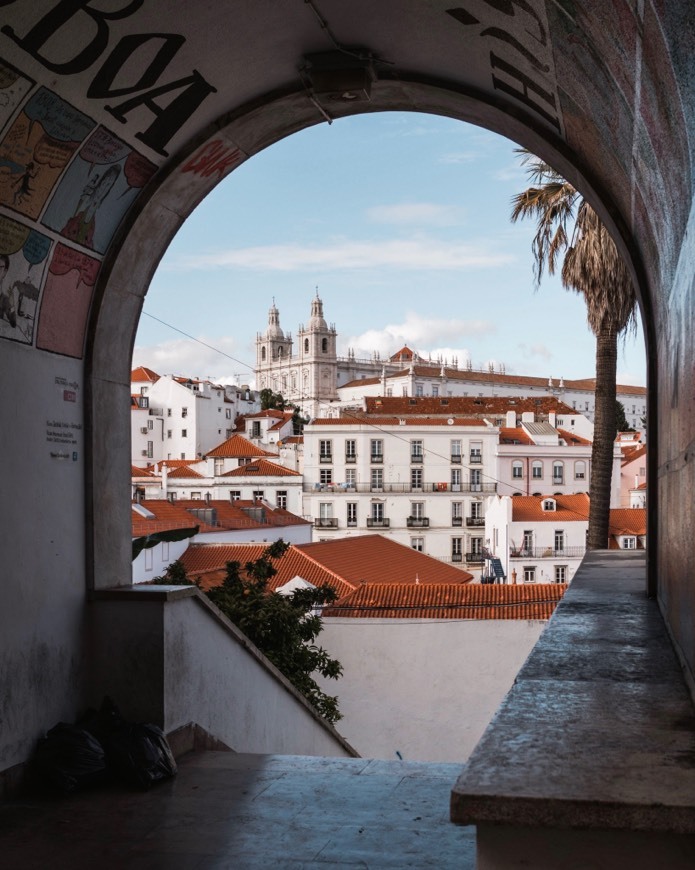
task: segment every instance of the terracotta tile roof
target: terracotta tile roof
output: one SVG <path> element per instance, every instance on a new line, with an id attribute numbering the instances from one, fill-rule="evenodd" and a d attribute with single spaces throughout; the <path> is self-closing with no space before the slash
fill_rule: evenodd
<path id="1" fill-rule="evenodd" d="M 279 430 L 289 422 L 292 418 L 292 412 L 285 414 L 282 419 L 278 420 L 276 423 L 269 427 L 268 431 L 275 431 Z"/>
<path id="2" fill-rule="evenodd" d="M 353 380 L 346 383 L 340 386 L 339 389 L 346 388 L 352 388 L 360 386 L 369 386 L 378 384 L 382 381 L 380 377 L 373 377 L 371 378 L 362 378 Z"/>
<path id="3" fill-rule="evenodd" d="M 384 581 L 412 583 L 418 577 L 419 585 L 429 583 L 466 584 L 472 579 L 471 575 L 379 535 L 372 535 L 340 539 L 333 541 L 291 546 L 283 558 L 273 563 L 279 571 L 268 586 L 274 590 L 298 575 L 316 586 L 332 585 L 340 597 L 353 591 L 361 582 Z M 213 545 L 192 544 L 181 558 L 191 576 L 200 576 L 208 588 L 222 581 L 226 561 L 237 561 L 243 564 L 258 558 L 268 545 L 261 544 Z"/>
<path id="4" fill-rule="evenodd" d="M 509 410 L 520 414 L 526 412 L 545 415 L 554 412 L 561 414 L 581 414 L 554 396 L 522 397 L 476 396 L 452 396 L 450 397 L 365 397 L 366 413 L 381 413 L 402 416 L 422 414 L 431 415 L 442 415 L 468 414 L 504 416 Z"/>
<path id="5" fill-rule="evenodd" d="M 291 436 L 283 437 L 282 441 L 278 442 L 278 445 L 287 444 L 303 444 L 304 440 L 304 436 L 296 436 Z"/>
<path id="6" fill-rule="evenodd" d="M 500 427 L 499 442 L 501 444 L 516 444 L 531 445 L 534 443 L 527 433 L 523 428 L 519 427 L 514 428 Z"/>
<path id="7" fill-rule="evenodd" d="M 274 462 L 264 459 L 258 459 L 241 466 L 222 475 L 224 477 L 243 477 L 247 476 L 284 477 L 294 476 L 295 477 L 302 477 L 300 473 Z"/>
<path id="8" fill-rule="evenodd" d="M 150 470 L 161 471 L 165 465 L 168 469 L 183 467 L 187 467 L 191 462 L 197 460 L 190 460 L 181 459 L 177 460 L 169 459 L 167 460 L 160 460 L 153 465 L 149 466 Z"/>
<path id="9" fill-rule="evenodd" d="M 472 579 L 472 575 L 383 536 L 374 534 L 299 545 L 299 549 L 344 578 L 354 586 L 364 582 L 413 582 L 417 577 L 421 583 L 466 583 Z"/>
<path id="10" fill-rule="evenodd" d="M 291 525 L 307 525 L 308 521 L 285 510 L 274 508 L 247 500 L 231 502 L 227 500 L 177 499 L 172 503 L 165 499 L 142 499 L 139 504 L 154 515 L 153 519 L 147 519 L 133 511 L 133 536 L 138 536 L 168 528 L 179 528 L 200 525 L 200 532 L 235 530 L 250 528 L 284 527 Z M 189 510 L 201 509 L 214 508 L 216 512 L 216 527 L 200 521 Z"/>
<path id="11" fill-rule="evenodd" d="M 139 366 L 131 371 L 131 382 L 148 382 L 153 383 L 159 380 L 160 376 L 152 370 L 144 366 Z"/>
<path id="12" fill-rule="evenodd" d="M 443 426 L 452 425 L 472 427 L 486 425 L 483 419 L 471 417 L 448 417 L 443 415 L 435 417 L 416 417 L 412 416 L 406 417 L 387 417 L 372 415 L 362 415 L 360 416 L 343 416 L 336 418 L 314 418 L 308 426 L 353 425 L 376 426 Z M 448 419 L 454 419 L 453 425 L 448 423 Z"/>
<path id="13" fill-rule="evenodd" d="M 287 412 L 284 412 L 278 409 L 265 409 L 260 411 L 244 414 L 237 415 L 237 421 L 256 420 L 270 417 L 272 418 L 283 419 Z M 289 412 L 289 416 L 292 416 L 293 412 Z"/>
<path id="14" fill-rule="evenodd" d="M 610 510 L 609 523 L 609 535 L 614 536 L 629 535 L 642 536 L 646 535 L 646 508 L 620 508 Z"/>
<path id="15" fill-rule="evenodd" d="M 620 465 L 624 466 L 629 463 L 646 455 L 647 449 L 646 445 L 641 445 L 623 453 L 623 458 Z"/>
<path id="16" fill-rule="evenodd" d="M 151 478 L 156 478 L 157 476 L 148 468 L 142 468 L 132 465 L 131 466 L 131 477 L 136 477 L 140 478 L 144 477 Z"/>
<path id="17" fill-rule="evenodd" d="M 234 434 L 229 438 L 206 454 L 207 457 L 228 458 L 239 458 L 269 456 L 278 456 L 259 447 L 240 434 Z"/>
<path id="18" fill-rule="evenodd" d="M 357 590 L 324 610 L 323 617 L 379 618 L 486 619 L 533 619 L 544 620 L 549 619 L 567 587 L 563 584 L 500 585 L 464 584 L 410 584 L 363 584 Z"/>
<path id="19" fill-rule="evenodd" d="M 512 522 L 528 522 L 549 521 L 555 523 L 577 521 L 588 521 L 589 511 L 589 497 L 586 493 L 570 494 L 571 495 L 516 496 L 512 498 Z M 556 503 L 556 511 L 543 511 L 542 502 L 547 498 L 553 498 Z"/>
<path id="20" fill-rule="evenodd" d="M 591 441 L 575 434 L 567 430 L 562 429 L 558 429 L 559 434 L 565 441 L 568 446 L 586 446 L 591 445 Z"/>
<path id="21" fill-rule="evenodd" d="M 390 361 L 396 362 L 398 361 L 411 360 L 417 356 L 412 349 L 411 349 L 405 344 L 401 349 L 397 351 L 390 357 Z"/>
<path id="22" fill-rule="evenodd" d="M 187 465 L 181 465 L 168 472 L 168 479 L 186 478 L 196 478 L 201 479 L 205 476 L 194 470 Z"/>

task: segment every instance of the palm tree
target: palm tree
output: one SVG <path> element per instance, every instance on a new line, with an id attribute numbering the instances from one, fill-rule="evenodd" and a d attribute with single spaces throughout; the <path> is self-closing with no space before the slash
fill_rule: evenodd
<path id="1" fill-rule="evenodd" d="M 511 221 L 528 216 L 536 219 L 536 232 L 532 244 L 535 278 L 539 285 L 546 264 L 549 274 L 554 274 L 562 256 L 561 277 L 563 286 L 581 294 L 586 302 L 588 323 L 596 338 L 595 413 L 590 496 L 591 503 L 587 544 L 589 549 L 607 548 L 614 441 L 616 432 L 616 376 L 618 337 L 636 324 L 636 296 L 630 275 L 612 239 L 596 213 L 575 188 L 544 161 L 524 149 L 518 149 L 532 186 L 513 197 Z"/>

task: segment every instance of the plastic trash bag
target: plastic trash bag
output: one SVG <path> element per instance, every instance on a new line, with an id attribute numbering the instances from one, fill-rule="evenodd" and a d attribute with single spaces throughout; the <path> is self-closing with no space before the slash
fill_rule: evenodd
<path id="1" fill-rule="evenodd" d="M 99 741 L 88 731 L 78 726 L 65 723 L 58 723 L 39 742 L 34 760 L 36 771 L 42 779 L 64 794 L 69 794 L 105 781 L 108 777 L 108 770 L 104 749 Z"/>

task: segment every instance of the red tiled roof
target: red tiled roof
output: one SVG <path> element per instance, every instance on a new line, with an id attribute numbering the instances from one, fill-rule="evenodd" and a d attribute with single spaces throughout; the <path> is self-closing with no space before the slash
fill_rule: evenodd
<path id="1" fill-rule="evenodd" d="M 170 528 L 180 528 L 200 525 L 200 531 L 236 530 L 250 528 L 284 527 L 291 525 L 305 525 L 309 522 L 285 510 L 257 504 L 251 501 L 239 501 L 231 502 L 226 500 L 178 499 L 172 503 L 165 499 L 144 499 L 139 503 L 155 516 L 150 520 L 133 511 L 133 536 L 138 536 Z M 217 526 L 212 526 L 202 522 L 190 513 L 191 509 L 215 508 Z"/>
<path id="2" fill-rule="evenodd" d="M 278 445 L 287 444 L 301 444 L 305 441 L 303 436 L 296 436 L 288 436 L 283 438 L 281 442 L 278 442 Z"/>
<path id="3" fill-rule="evenodd" d="M 262 458 L 248 463 L 223 474 L 224 477 L 243 477 L 248 476 L 285 477 L 290 476 L 301 477 L 301 474 L 277 463 Z"/>
<path id="4" fill-rule="evenodd" d="M 269 588 L 276 589 L 298 575 L 315 586 L 332 585 L 340 597 L 352 591 L 362 582 L 384 581 L 412 583 L 417 577 L 421 584 L 434 583 L 467 584 L 473 576 L 380 535 L 371 535 L 340 539 L 333 541 L 291 546 L 285 556 L 273 563 L 279 573 L 269 582 Z M 181 558 L 190 576 L 202 576 L 205 589 L 218 584 L 224 576 L 224 567 L 227 561 L 237 561 L 243 564 L 259 558 L 267 544 L 214 545 L 192 544 Z"/>
<path id="5" fill-rule="evenodd" d="M 240 434 L 234 434 L 229 438 L 206 454 L 207 457 L 228 458 L 239 458 L 269 456 L 277 456 L 277 455 L 258 447 Z"/>
<path id="6" fill-rule="evenodd" d="M 589 511 L 589 496 L 585 493 L 565 495 L 525 496 L 516 496 L 512 498 L 512 521 L 517 522 L 524 521 L 528 522 L 547 521 L 555 522 L 588 521 Z M 552 498 L 556 503 L 556 511 L 543 511 L 542 502 L 548 498 Z"/>
<path id="7" fill-rule="evenodd" d="M 188 466 L 190 463 L 198 460 L 187 459 L 180 459 L 178 460 L 169 459 L 165 460 L 160 460 L 153 465 L 149 466 L 150 470 L 161 471 L 165 465 L 168 469 Z"/>
<path id="8" fill-rule="evenodd" d="M 467 583 L 473 576 L 467 572 L 414 550 L 389 538 L 374 534 L 299 545 L 299 549 L 344 578 L 355 586 L 362 582 L 414 582 L 416 578 L 422 583 Z"/>
<path id="9" fill-rule="evenodd" d="M 549 619 L 567 587 L 563 584 L 495 585 L 469 584 L 373 584 L 362 584 L 357 590 L 324 610 L 322 616 L 327 617 L 375 618 L 489 619 Z"/>
<path id="10" fill-rule="evenodd" d="M 131 382 L 149 382 L 153 383 L 159 380 L 160 376 L 152 370 L 144 366 L 140 366 L 131 371 Z"/>
<path id="11" fill-rule="evenodd" d="M 566 442 L 567 446 L 584 446 L 591 445 L 591 441 L 575 434 L 567 430 L 561 429 L 557 429 L 561 436 Z"/>
<path id="12" fill-rule="evenodd" d="M 187 465 L 181 465 L 168 472 L 168 478 L 170 479 L 185 478 L 183 479 L 192 478 L 197 478 L 201 479 L 205 476 L 194 470 Z"/>
<path id="13" fill-rule="evenodd" d="M 140 477 L 154 478 L 157 476 L 148 468 L 143 468 L 131 465 L 131 477 Z"/>
<path id="14" fill-rule="evenodd" d="M 427 397 L 390 397 L 365 397 L 366 414 L 378 413 L 402 416 L 423 414 L 430 415 L 444 415 L 467 414 L 504 416 L 509 410 L 520 414 L 526 412 L 545 415 L 554 412 L 561 414 L 581 414 L 554 396 L 523 397 L 477 396 Z"/>
<path id="15" fill-rule="evenodd" d="M 632 448 L 629 452 L 624 452 L 622 461 L 620 465 L 624 466 L 629 463 L 646 455 L 647 449 L 646 444 Z"/>
<path id="16" fill-rule="evenodd" d="M 513 428 L 501 427 L 499 437 L 499 444 L 516 444 L 531 445 L 534 443 L 525 430 L 520 427 Z"/>
<path id="17" fill-rule="evenodd" d="M 405 345 L 390 357 L 390 361 L 396 362 L 399 361 L 410 360 L 416 357 L 416 354 L 406 345 Z"/>
<path id="18" fill-rule="evenodd" d="M 614 536 L 629 535 L 642 536 L 646 535 L 646 508 L 620 508 L 610 510 L 609 521 L 609 535 Z"/>

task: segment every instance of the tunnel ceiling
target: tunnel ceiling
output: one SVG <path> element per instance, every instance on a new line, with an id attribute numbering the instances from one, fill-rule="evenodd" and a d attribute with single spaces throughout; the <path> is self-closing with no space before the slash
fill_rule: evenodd
<path id="1" fill-rule="evenodd" d="M 0 251 L 4 288 L 12 287 L 20 309 L 0 317 L 0 339 L 81 359 L 96 287 L 128 237 L 137 215 L 164 190 L 179 223 L 205 193 L 252 153 L 293 130 L 355 112 L 397 108 L 434 111 L 472 120 L 557 157 L 560 169 L 585 187 L 626 238 L 638 239 L 639 253 L 656 276 L 671 267 L 691 203 L 688 103 L 679 92 L 677 74 L 690 60 L 672 46 L 694 44 L 682 35 L 693 26 L 684 16 L 689 4 L 539 2 L 535 0 L 350 0 L 238 0 L 232 3 L 153 0 L 12 0 L 0 3 Z M 163 228 L 149 251 L 140 244 L 138 256 L 153 260 L 142 271 L 150 274 L 176 226 Z"/>

